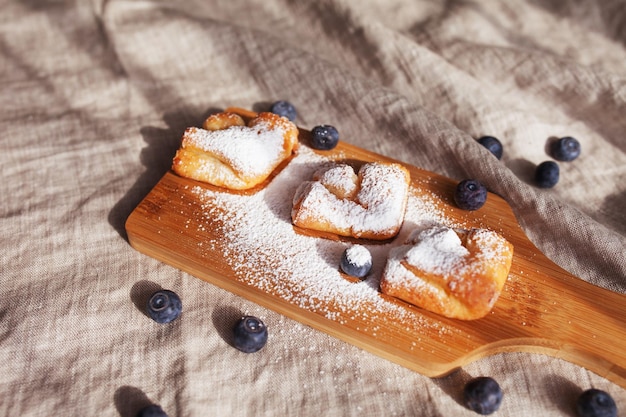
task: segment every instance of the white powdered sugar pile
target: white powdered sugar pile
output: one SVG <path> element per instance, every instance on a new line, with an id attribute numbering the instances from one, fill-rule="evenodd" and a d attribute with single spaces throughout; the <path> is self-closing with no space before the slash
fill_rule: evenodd
<path id="1" fill-rule="evenodd" d="M 463 263 L 464 258 L 469 255 L 469 251 L 462 244 L 461 240 L 457 234 L 453 229 L 445 227 L 435 227 L 419 231 L 409 238 L 409 241 L 416 242 L 405 254 L 405 259 L 409 264 L 429 273 L 447 276 L 454 274 Z"/>
<path id="2" fill-rule="evenodd" d="M 361 267 L 370 264 L 372 261 L 372 256 L 368 249 L 364 246 L 356 244 L 346 249 L 346 257 L 350 262 L 352 264 L 358 267 Z"/>
<path id="3" fill-rule="evenodd" d="M 380 278 L 390 250 L 403 244 L 413 228 L 449 222 L 437 207 L 436 198 L 411 186 L 404 225 L 398 236 L 390 243 L 365 245 L 371 254 L 374 268 L 366 280 L 355 282 L 346 279 L 339 271 L 340 258 L 350 243 L 302 235 L 295 232 L 291 219 L 292 199 L 296 190 L 301 183 L 312 178 L 313 173 L 329 163 L 328 159 L 314 153 L 306 147 L 301 147 L 297 156 L 263 189 L 251 195 L 240 195 L 223 191 L 217 191 L 196 186 L 190 189 L 200 202 L 203 215 L 199 225 L 200 230 L 214 230 L 201 245 L 208 258 L 215 257 L 217 251 L 232 270 L 237 279 L 249 286 L 270 294 L 294 305 L 342 324 L 357 319 L 369 326 L 357 330 L 374 333 L 387 324 L 406 326 L 406 331 L 422 331 L 426 328 L 440 332 L 447 332 L 438 323 L 382 296 L 379 290 Z M 219 240 L 211 241 L 211 236 L 220 236 Z"/>
<path id="4" fill-rule="evenodd" d="M 357 178 L 352 167 L 345 165 L 338 165 L 315 175 L 319 179 L 313 182 L 305 181 L 296 191 L 300 204 L 295 218 L 298 225 L 310 222 L 319 222 L 326 225 L 330 225 L 358 237 L 368 233 L 384 234 L 395 231 L 402 222 L 402 218 L 405 211 L 405 198 L 408 188 L 404 172 L 394 165 L 370 163 L 363 165 L 359 172 L 360 184 L 357 184 Z"/>
<path id="5" fill-rule="evenodd" d="M 357 183 L 358 179 L 352 167 L 346 164 L 339 164 L 339 165 L 330 167 L 330 168 L 318 171 L 314 175 L 314 179 L 317 179 L 323 185 L 339 198 L 352 198 L 357 191 Z"/>
<path id="6" fill-rule="evenodd" d="M 457 231 L 464 235 L 465 244 L 453 228 L 442 226 L 433 226 L 422 229 L 416 229 L 408 238 L 405 245 L 393 248 L 390 252 L 384 273 L 384 284 L 389 292 L 397 294 L 401 289 L 410 288 L 413 293 L 427 293 L 429 302 L 433 304 L 437 303 L 443 311 L 447 308 L 446 303 L 451 293 L 463 294 L 471 292 L 474 286 L 479 285 L 484 288 L 495 288 L 495 281 L 490 281 L 494 269 L 505 265 L 509 260 L 510 251 L 506 240 L 495 232 L 485 229 L 473 229 L 469 231 Z M 497 299 L 496 295 L 488 301 L 491 307 Z M 476 277 L 485 278 L 477 281 Z"/>
<path id="7" fill-rule="evenodd" d="M 424 272 L 430 276 L 434 275 L 439 276 L 444 280 L 449 277 L 455 280 L 460 273 L 458 268 L 466 263 L 463 259 L 470 253 L 462 244 L 461 240 L 453 229 L 442 225 L 415 229 L 410 235 L 404 245 L 393 248 L 390 252 L 384 273 L 387 285 L 393 287 L 394 291 L 401 288 L 410 288 L 414 291 L 426 291 L 432 303 L 436 302 L 443 306 L 444 300 L 447 296 L 442 282 L 421 279 L 417 279 L 413 272 L 405 266 L 404 262 Z"/>
<path id="8" fill-rule="evenodd" d="M 267 123 L 259 122 L 254 127 L 242 126 L 231 126 L 226 129 L 210 131 L 198 128 L 190 128 L 185 131 L 183 140 L 190 145 L 215 155 L 218 159 L 228 161 L 229 166 L 239 173 L 251 177 L 265 174 L 270 167 L 275 165 L 282 156 L 282 151 L 284 144 L 284 130 L 277 127 L 270 129 Z"/>

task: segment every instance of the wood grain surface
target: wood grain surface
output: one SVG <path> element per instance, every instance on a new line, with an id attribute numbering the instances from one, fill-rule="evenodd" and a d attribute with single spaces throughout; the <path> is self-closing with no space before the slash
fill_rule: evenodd
<path id="1" fill-rule="evenodd" d="M 200 196 L 197 190 L 206 189 L 215 194 L 228 192 L 178 176 L 171 172 L 167 173 L 127 219 L 126 228 L 130 244 L 136 250 L 282 314 L 394 362 L 431 377 L 441 376 L 471 361 L 500 352 L 519 351 L 547 354 L 578 364 L 626 388 L 626 351 L 621 344 L 626 338 L 626 296 L 594 286 L 568 273 L 544 256 L 525 235 L 507 202 L 491 192 L 484 207 L 474 212 L 460 210 L 453 205 L 452 196 L 456 184 L 454 180 L 405 164 L 410 171 L 413 191 L 433 197 L 438 207 L 452 222 L 470 227 L 485 227 L 500 233 L 515 246 L 513 264 L 503 291 L 492 312 L 482 319 L 470 321 L 448 319 L 378 293 L 383 304 L 391 307 L 381 309 L 378 302 L 371 306 L 372 314 L 348 310 L 328 299 L 317 300 L 318 305 L 295 302 L 305 296 L 307 289 L 291 286 L 286 293 L 278 277 L 274 287 L 253 285 L 253 281 L 244 278 L 226 249 L 228 239 L 205 213 L 220 213 L 225 210 L 214 200 L 212 209 L 207 211 L 212 202 Z M 319 152 L 326 157 L 351 161 L 355 163 L 394 160 L 341 142 L 333 151 Z M 255 189 L 230 197 L 246 199 L 269 185 L 287 164 L 283 164 L 265 183 Z M 301 129 L 300 141 L 306 147 L 310 133 Z M 309 238 L 319 240 L 340 239 L 313 233 Z M 255 113 L 240 109 L 228 109 L 251 118 Z M 284 195 L 285 204 L 291 204 L 292 195 Z M 359 309 L 367 310 L 369 305 L 360 303 Z M 290 266 L 295 271 L 302 267 L 295 264 Z M 255 274 L 254 270 L 247 270 L 245 274 Z M 303 232 L 293 229 L 294 236 Z"/>

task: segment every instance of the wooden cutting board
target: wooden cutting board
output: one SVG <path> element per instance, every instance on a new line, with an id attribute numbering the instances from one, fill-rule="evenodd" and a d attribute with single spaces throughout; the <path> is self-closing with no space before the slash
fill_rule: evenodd
<path id="1" fill-rule="evenodd" d="M 514 351 L 535 352 L 555 356 L 580 365 L 626 388 L 626 351 L 622 345 L 626 338 L 626 296 L 599 288 L 573 276 L 552 262 L 531 243 L 519 225 L 509 205 L 501 197 L 490 193 L 486 205 L 474 212 L 459 210 L 451 201 L 457 181 L 405 164 L 411 174 L 411 202 L 418 202 L 453 225 L 489 228 L 501 234 L 515 246 L 514 259 L 506 285 L 492 312 L 482 319 L 471 321 L 448 319 L 379 293 L 375 288 L 376 275 L 368 283 L 350 280 L 338 271 L 338 256 L 349 243 L 335 237 L 304 233 L 287 224 L 294 184 L 299 180 L 292 167 L 305 167 L 311 160 L 300 163 L 297 157 L 279 168 L 264 184 L 248 192 L 234 193 L 167 173 L 127 219 L 126 228 L 130 244 L 139 251 L 243 297 L 384 358 L 431 377 L 441 376 L 476 359 L 501 352 Z M 316 158 L 346 161 L 356 164 L 371 161 L 397 161 L 342 142 L 332 151 L 312 151 L 307 147 L 309 132 L 300 130 L 301 154 Z M 379 244 L 364 242 L 381 260 L 389 248 L 402 242 L 391 241 Z M 294 241 L 294 252 L 277 257 L 287 241 Z M 259 217 L 258 209 L 269 212 L 262 222 L 250 222 Z M 240 109 L 227 109 L 251 118 L 255 113 Z M 258 247 L 250 247 L 250 236 L 256 236 Z M 313 248 L 304 255 L 300 246 Z M 403 229 L 415 221 L 408 218 Z M 380 267 L 372 273 L 380 274 Z"/>

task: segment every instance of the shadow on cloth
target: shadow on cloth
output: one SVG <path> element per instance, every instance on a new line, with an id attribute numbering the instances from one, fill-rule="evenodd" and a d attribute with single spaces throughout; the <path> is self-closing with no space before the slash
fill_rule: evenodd
<path id="1" fill-rule="evenodd" d="M 131 300 L 138 310 L 142 312 L 146 317 L 150 317 L 146 310 L 146 307 L 150 298 L 154 293 L 163 289 L 161 286 L 153 282 L 146 280 L 142 280 L 135 283 L 131 289 L 130 296 Z"/>
<path id="2" fill-rule="evenodd" d="M 618 232 L 622 234 L 626 234 L 626 213 L 623 209 L 626 205 L 626 191 L 622 191 L 613 194 L 606 197 L 601 207 L 601 212 L 608 220 L 613 228 Z M 618 209 L 622 208 L 622 210 Z"/>
<path id="3" fill-rule="evenodd" d="M 463 407 L 465 407 L 463 389 L 465 385 L 472 379 L 472 375 L 462 369 L 459 369 L 446 376 L 435 378 L 433 380 L 447 395 Z"/>
<path id="4" fill-rule="evenodd" d="M 165 114 L 163 119 L 168 128 L 148 126 L 140 128 L 140 132 L 147 146 L 142 149 L 139 159 L 146 169 L 137 179 L 133 185 L 126 193 L 113 207 L 108 216 L 108 221 L 123 238 L 127 239 L 125 228 L 125 222 L 132 212 L 168 171 L 171 167 L 173 158 L 180 145 L 180 140 L 186 128 L 192 126 L 200 126 L 202 122 L 208 115 L 221 111 L 220 109 L 210 108 L 203 114 L 195 114 L 189 110 L 182 110 Z"/>
<path id="5" fill-rule="evenodd" d="M 549 375 L 544 380 L 544 385 L 549 391 L 553 393 L 552 398 L 559 410 L 565 414 L 563 415 L 577 415 L 576 412 L 575 405 L 578 397 L 582 392 L 581 388 L 571 381 L 559 375 Z"/>
<path id="6" fill-rule="evenodd" d="M 534 174 L 535 176 L 536 165 L 530 161 L 524 158 L 517 158 L 507 162 L 507 167 L 520 179 L 526 183 L 531 185 L 535 185 Z"/>
<path id="7" fill-rule="evenodd" d="M 115 406 L 121 417 L 135 417 L 141 409 L 150 405 L 155 404 L 146 395 L 144 392 L 137 388 L 132 386 L 122 386 L 115 391 L 114 398 Z"/>
<path id="8" fill-rule="evenodd" d="M 213 310 L 212 317 L 212 321 L 215 328 L 222 339 L 231 346 L 234 347 L 234 342 L 233 329 L 238 321 L 244 315 L 242 311 L 234 307 L 226 305 L 218 306 Z"/>

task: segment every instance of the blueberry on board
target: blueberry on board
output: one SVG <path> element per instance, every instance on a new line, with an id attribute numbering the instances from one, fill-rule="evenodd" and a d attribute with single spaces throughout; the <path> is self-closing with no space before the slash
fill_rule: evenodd
<path id="1" fill-rule="evenodd" d="M 473 179 L 465 179 L 458 183 L 454 195 L 454 200 L 458 207 L 465 210 L 476 210 L 480 208 L 485 204 L 487 197 L 487 188 L 480 182 Z"/>
<path id="2" fill-rule="evenodd" d="M 484 136 L 480 138 L 479 137 L 478 142 L 486 148 L 499 160 L 500 160 L 503 154 L 503 147 L 501 142 L 496 138 L 492 136 Z"/>
<path id="3" fill-rule="evenodd" d="M 318 125 L 313 128 L 311 132 L 311 145 L 314 149 L 323 150 L 330 150 L 334 148 L 337 144 L 339 140 L 339 134 L 336 128 L 330 125 Z"/>
<path id="4" fill-rule="evenodd" d="M 340 263 L 341 270 L 348 275 L 360 278 L 365 277 L 370 271 L 372 267 L 372 258 L 371 254 L 367 248 L 361 245 L 354 245 L 349 247 L 343 252 Z"/>
<path id="5" fill-rule="evenodd" d="M 577 400 L 576 407 L 577 415 L 580 417 L 617 417 L 617 407 L 615 402 L 611 396 L 607 392 L 597 389 L 588 389 L 579 396 Z"/>
<path id="6" fill-rule="evenodd" d="M 182 313 L 182 303 L 180 297 L 172 291 L 168 290 L 160 290 L 152 294 L 147 304 L 147 313 L 152 319 L 158 323 L 165 324 L 173 321 Z"/>
<path id="7" fill-rule="evenodd" d="M 535 172 L 535 180 L 537 185 L 541 188 L 552 188 L 558 183 L 560 171 L 559 166 L 556 162 L 552 161 L 544 161 L 537 166 Z"/>
<path id="8" fill-rule="evenodd" d="M 551 155 L 555 160 L 568 162 L 576 159 L 580 155 L 581 151 L 581 146 L 578 140 L 572 137 L 563 137 L 551 143 L 550 147 Z"/>
<path id="9" fill-rule="evenodd" d="M 295 120 L 297 116 L 297 112 L 295 107 L 289 102 L 284 100 L 280 100 L 273 103 L 270 108 L 270 112 L 281 116 L 285 117 L 291 121 Z"/>
<path id="10" fill-rule="evenodd" d="M 165 413 L 163 409 L 158 405 L 152 404 L 141 409 L 136 415 L 136 417 L 168 417 L 167 413 Z"/>
<path id="11" fill-rule="evenodd" d="M 503 396 L 503 393 L 498 383 L 492 377 L 478 377 L 469 381 L 464 388 L 464 403 L 466 407 L 475 412 L 482 415 L 486 415 L 491 414 L 498 410 L 501 404 Z"/>
<path id="12" fill-rule="evenodd" d="M 253 316 L 244 316 L 238 321 L 233 330 L 234 342 L 234 346 L 239 350 L 246 353 L 253 353 L 259 351 L 266 344 L 268 337 L 268 333 L 267 328 L 263 322 L 258 318 Z"/>

